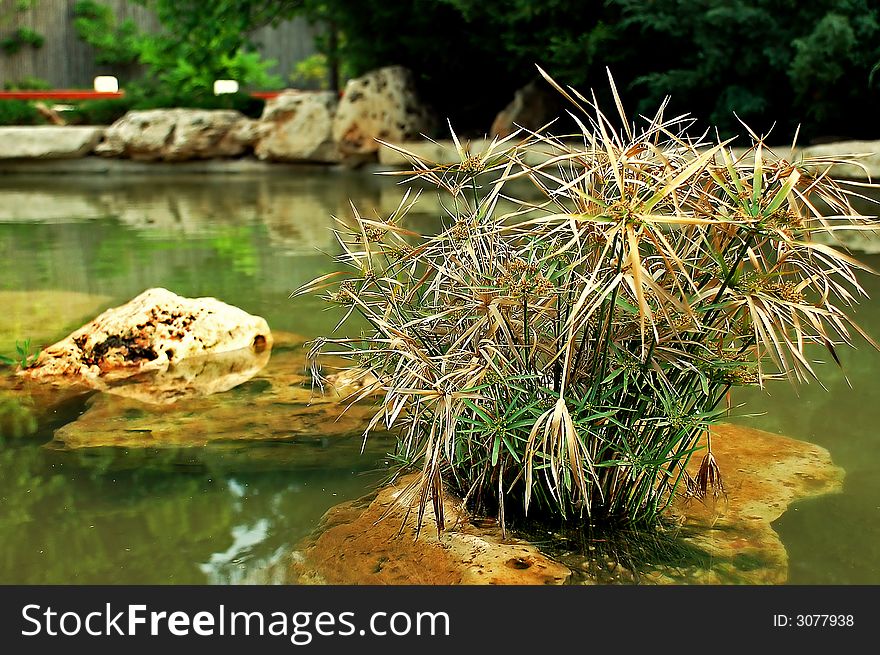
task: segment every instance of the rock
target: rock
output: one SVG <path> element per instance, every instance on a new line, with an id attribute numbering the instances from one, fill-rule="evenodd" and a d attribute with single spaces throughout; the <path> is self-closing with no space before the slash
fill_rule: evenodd
<path id="1" fill-rule="evenodd" d="M 795 501 L 841 490 L 844 471 L 832 463 L 829 453 L 819 446 L 747 427 L 723 424 L 712 427 L 713 452 L 723 477 L 725 494 L 703 500 L 679 496 L 668 510 L 668 517 L 675 528 L 660 534 L 651 554 L 655 559 L 646 558 L 647 548 L 637 555 L 572 549 L 570 542 L 547 551 L 573 570 L 573 579 L 580 584 L 612 583 L 669 584 L 784 584 L 789 576 L 787 551 L 771 524 Z M 705 451 L 697 451 L 688 466 L 689 472 L 695 476 Z M 643 535 L 647 544 L 652 535 Z M 599 543 L 614 541 L 604 538 Z"/>
<path id="2" fill-rule="evenodd" d="M 723 477 L 727 497 L 704 503 L 694 500 L 679 503 L 675 509 L 683 518 L 688 541 L 712 556 L 712 568 L 699 573 L 697 581 L 704 584 L 742 583 L 747 584 L 784 584 L 788 575 L 788 557 L 784 546 L 771 524 L 795 501 L 842 490 L 844 471 L 833 464 L 829 452 L 817 445 L 746 427 L 731 425 L 713 426 L 713 451 Z M 696 453 L 689 466 L 692 473 L 698 468 L 702 453 Z"/>
<path id="3" fill-rule="evenodd" d="M 832 464 L 828 452 L 818 446 L 742 426 L 720 425 L 713 428 L 713 451 L 723 475 L 727 497 L 705 501 L 678 499 L 669 513 L 681 526 L 673 541 L 657 548 L 662 561 L 628 562 L 626 567 L 610 553 L 573 548 L 570 540 L 553 545 L 542 531 L 543 553 L 517 535 L 504 540 L 493 521 L 471 519 L 456 499 L 445 498 L 447 529 L 438 537 L 430 507 L 418 540 L 410 518 L 401 532 L 411 495 L 406 488 L 415 478 L 410 475 L 370 496 L 334 507 L 324 517 L 320 526 L 286 558 L 287 573 L 282 582 L 301 584 L 553 584 L 568 582 L 579 584 L 613 583 L 672 584 L 781 584 L 787 581 L 787 554 L 772 524 L 793 501 L 841 490 L 843 471 Z M 698 454 L 688 466 L 694 474 L 702 458 Z"/>
<path id="4" fill-rule="evenodd" d="M 312 387 L 305 350 L 301 343 L 275 344 L 269 363 L 244 383 L 223 393 L 206 396 L 177 397 L 173 403 L 149 404 L 131 395 L 98 394 L 89 399 L 86 411 L 74 421 L 55 431 L 51 448 L 64 450 L 112 446 L 128 448 L 174 448 L 199 447 L 211 443 L 229 444 L 249 442 L 294 442 L 311 443 L 319 447 L 327 440 L 351 439 L 354 448 L 361 449 L 363 431 L 376 409 L 371 403 L 356 403 L 346 410 L 347 403 L 341 402 L 347 390 L 326 389 L 324 393 Z M 387 451 L 387 444 L 371 437 L 369 445 L 382 444 L 382 455 Z"/>
<path id="5" fill-rule="evenodd" d="M 410 510 L 411 496 L 407 489 L 417 480 L 417 475 L 410 475 L 366 498 L 336 506 L 326 513 L 321 524 L 289 559 L 289 567 L 285 582 L 296 584 L 494 584 L 547 585 L 565 584 L 570 573 L 566 567 L 542 554 L 532 545 L 517 539 L 503 539 L 499 527 L 479 527 L 472 522 L 459 501 L 448 496 L 445 500 L 446 528 L 439 536 L 432 515 L 427 518 L 417 538 Z"/>
<path id="6" fill-rule="evenodd" d="M 416 93 L 412 73 L 404 67 L 393 66 L 374 70 L 361 77 L 348 81 L 334 120 L 332 132 L 333 137 L 343 155 L 365 155 L 378 152 L 379 145 L 376 140 L 399 142 L 418 138 L 420 134 L 431 132 L 434 122 L 428 109 L 419 99 Z"/>
<path id="7" fill-rule="evenodd" d="M 326 375 L 326 383 L 339 393 L 343 395 L 356 394 L 364 393 L 369 395 L 378 394 L 382 388 L 378 385 L 379 380 L 373 373 L 366 369 L 355 367 L 350 368 L 346 368 L 339 372 Z"/>
<path id="8" fill-rule="evenodd" d="M 14 127 L 0 127 L 0 159 L 62 159 L 83 157 L 93 151 L 104 133 L 105 128 L 93 126 L 16 126 Z"/>
<path id="9" fill-rule="evenodd" d="M 258 127 L 256 122 L 233 110 L 167 109 L 156 109 L 141 111 L 130 111 L 106 130 L 104 142 L 95 149 L 96 154 L 145 160 L 180 161 L 221 157 L 235 157 L 243 154 L 258 136 Z"/>
<path id="10" fill-rule="evenodd" d="M 833 165 L 829 173 L 832 177 L 839 178 L 856 179 L 877 178 L 880 174 L 880 141 L 842 141 L 809 146 L 802 149 L 800 155 L 804 158 L 820 157 L 827 158 Z"/>
<path id="11" fill-rule="evenodd" d="M 332 138 L 332 128 L 338 102 L 334 92 L 306 92 L 288 89 L 266 103 L 261 120 L 261 132 L 254 151 L 258 159 L 276 161 L 298 161 L 332 163 L 338 162 L 340 157 Z"/>
<path id="12" fill-rule="evenodd" d="M 490 136 L 502 138 L 514 133 L 521 127 L 529 130 L 536 131 L 557 117 L 560 113 L 559 94 L 552 90 L 547 83 L 542 80 L 536 79 L 516 91 L 513 99 L 510 104 L 497 115 L 491 127 Z"/>
<path id="13" fill-rule="evenodd" d="M 221 393 L 245 383 L 266 365 L 271 355 L 271 348 L 267 347 L 258 350 L 248 347 L 239 350 L 186 358 L 175 364 L 168 364 L 163 368 L 149 371 L 116 381 L 106 382 L 99 378 L 91 381 L 91 387 L 112 394 L 134 399 L 144 403 L 171 404 L 185 398 Z"/>
<path id="14" fill-rule="evenodd" d="M 110 380 L 125 378 L 147 371 L 160 370 L 189 358 L 250 348 L 258 351 L 272 346 L 272 336 L 266 321 L 213 298 L 187 299 L 160 288 L 147 290 L 123 306 L 109 309 L 62 340 L 41 352 L 35 366 L 20 373 L 32 379 L 85 382 L 100 387 Z"/>

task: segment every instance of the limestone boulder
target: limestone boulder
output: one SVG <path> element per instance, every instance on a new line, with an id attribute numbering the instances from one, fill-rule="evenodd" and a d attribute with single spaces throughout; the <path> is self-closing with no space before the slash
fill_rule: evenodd
<path id="1" fill-rule="evenodd" d="M 432 132 L 435 122 L 428 107 L 422 103 L 417 94 L 412 73 L 401 65 L 374 70 L 361 77 L 353 79 L 347 83 L 333 123 L 333 138 L 343 155 L 364 155 L 376 153 L 380 147 L 377 138 L 384 141 L 399 142 L 416 139 L 420 134 Z"/>
<path id="2" fill-rule="evenodd" d="M 260 160 L 281 161 L 332 163 L 340 161 L 339 153 L 332 139 L 332 128 L 338 102 L 334 92 L 306 92 L 295 90 L 288 90 L 267 101 L 260 122 L 260 135 L 254 151 Z"/>
<path id="3" fill-rule="evenodd" d="M 90 383 L 125 378 L 148 371 L 159 370 L 190 358 L 249 349 L 260 351 L 272 346 L 272 336 L 266 321 L 213 298 L 186 299 L 161 287 L 146 291 L 124 305 L 109 309 L 90 322 L 41 352 L 34 367 L 24 370 L 21 374 L 33 379 L 74 381 Z"/>
<path id="4" fill-rule="evenodd" d="M 513 99 L 496 117 L 491 127 L 490 136 L 503 138 L 522 128 L 533 131 L 537 130 L 558 116 L 560 111 L 559 94 L 554 92 L 543 80 L 536 79 L 516 91 Z"/>
<path id="5" fill-rule="evenodd" d="M 97 154 L 114 157 L 126 157 L 138 160 L 180 161 L 239 156 L 245 153 L 257 138 L 259 131 L 258 124 L 235 110 L 178 109 L 132 110 L 107 129 L 103 142 L 94 150 Z"/>
<path id="6" fill-rule="evenodd" d="M 0 159 L 65 159 L 82 157 L 92 152 L 100 141 L 105 129 L 104 127 L 88 126 L 16 126 L 12 127 L 0 127 Z"/>

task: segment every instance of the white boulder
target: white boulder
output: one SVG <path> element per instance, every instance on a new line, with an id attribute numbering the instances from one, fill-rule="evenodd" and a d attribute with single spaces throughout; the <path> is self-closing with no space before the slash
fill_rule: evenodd
<path id="1" fill-rule="evenodd" d="M 309 92 L 288 90 L 267 101 L 260 122 L 260 136 L 254 151 L 260 160 L 334 163 L 340 161 L 339 153 L 332 139 L 332 126 L 338 102 L 334 92 Z"/>
<path id="2" fill-rule="evenodd" d="M 380 147 L 376 139 L 391 142 L 399 142 L 416 139 L 422 134 L 432 131 L 434 122 L 431 112 L 417 97 L 412 72 L 401 66 L 391 66 L 372 71 L 347 83 L 333 123 L 333 138 L 343 155 L 362 155 L 376 153 Z"/>
<path id="3" fill-rule="evenodd" d="M 272 346 L 272 335 L 265 320 L 213 298 L 184 298 L 162 288 L 154 288 L 146 291 L 124 305 L 109 309 L 62 340 L 42 351 L 34 367 L 21 371 L 24 376 L 51 381 L 66 379 L 89 384 L 97 380 L 104 381 L 123 378 L 149 371 L 160 370 L 189 358 L 236 351 L 249 348 L 260 352 Z"/>
<path id="4" fill-rule="evenodd" d="M 61 159 L 82 157 L 92 152 L 100 140 L 105 128 L 92 126 L 13 126 L 11 127 L 0 127 L 0 159 Z"/>
<path id="5" fill-rule="evenodd" d="M 94 150 L 97 154 L 114 157 L 126 157 L 138 160 L 184 161 L 189 160 L 240 156 L 253 144 L 258 134 L 258 123 L 233 110 L 159 109 L 129 112 L 106 130 L 104 141 Z"/>

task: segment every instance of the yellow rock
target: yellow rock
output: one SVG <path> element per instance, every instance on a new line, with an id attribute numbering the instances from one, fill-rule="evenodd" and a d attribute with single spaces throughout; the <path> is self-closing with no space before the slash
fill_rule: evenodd
<path id="1" fill-rule="evenodd" d="M 342 504 L 328 511 L 315 533 L 303 543 L 291 562 L 285 581 L 297 584 L 415 584 L 438 585 L 471 584 L 555 585 L 565 583 L 570 575 L 568 568 L 544 555 L 528 542 L 508 536 L 505 540 L 498 526 L 480 527 L 473 523 L 457 499 L 447 496 L 445 500 L 446 529 L 439 535 L 432 515 L 427 517 L 417 538 L 408 488 L 417 479 L 414 474 L 401 478 L 395 485 L 383 488 L 373 497 Z"/>
<path id="2" fill-rule="evenodd" d="M 679 544 L 702 556 L 694 564 L 655 565 L 648 561 L 646 570 L 637 572 L 604 554 L 559 549 L 559 562 L 521 538 L 503 539 L 495 524 L 471 519 L 456 498 L 446 497 L 447 529 L 438 536 L 430 508 L 421 532 L 416 540 L 412 516 L 401 531 L 410 502 L 405 487 L 415 479 L 411 475 L 374 495 L 332 508 L 312 535 L 287 559 L 285 571 L 274 579 L 296 584 L 545 584 L 614 582 L 652 584 L 781 584 L 787 580 L 787 553 L 771 524 L 795 500 L 840 490 L 844 472 L 833 464 L 827 451 L 818 446 L 754 429 L 730 425 L 713 427 L 713 451 L 724 476 L 726 496 L 705 502 L 680 498 L 669 513 L 682 524 Z M 689 466 L 695 474 L 701 457 L 697 454 Z M 599 577 L 596 566 L 605 572 Z"/>
<path id="3" fill-rule="evenodd" d="M 56 430 L 51 448 L 72 449 L 111 446 L 130 448 L 146 447 L 155 448 L 202 446 L 212 442 L 234 443 L 273 441 L 317 440 L 361 435 L 375 409 L 368 403 L 355 404 L 346 411 L 341 395 L 330 389 L 323 392 L 312 388 L 304 349 L 300 346 L 280 347 L 277 343 L 268 364 L 244 383 L 224 392 L 208 396 L 194 394 L 174 400 L 174 378 L 168 374 L 148 383 L 144 390 L 138 391 L 139 380 L 113 389 L 114 393 L 99 393 L 88 400 L 87 409 L 78 419 Z M 174 401 L 156 404 L 151 390 Z M 182 377 L 182 390 L 192 389 L 193 383 Z M 122 396 L 128 386 L 135 387 Z"/>

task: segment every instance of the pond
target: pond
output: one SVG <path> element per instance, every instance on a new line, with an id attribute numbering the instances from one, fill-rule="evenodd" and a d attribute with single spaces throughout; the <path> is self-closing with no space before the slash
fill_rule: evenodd
<path id="1" fill-rule="evenodd" d="M 42 346 L 61 338 L 105 308 L 125 302 L 148 287 L 164 287 L 187 297 L 212 296 L 266 318 L 273 330 L 311 337 L 330 331 L 339 317 L 314 298 L 289 299 L 290 292 L 306 280 L 333 269 L 332 216 L 347 217 L 349 197 L 365 212 L 394 210 L 401 190 L 390 180 L 361 172 L 305 171 L 294 175 L 109 178 L 72 176 L 0 178 L 0 353 L 9 354 L 25 337 Z M 6 434 L 0 448 L 0 583 L 227 583 L 266 582 L 260 573 L 312 530 L 328 507 L 369 491 L 385 475 L 387 443 L 380 441 L 361 455 L 359 439 L 294 438 L 247 446 L 223 444 L 187 449 L 99 448 L 72 450 L 49 448 L 55 429 L 81 415 L 87 406 L 79 400 L 59 405 L 34 435 L 15 438 L 15 409 L 0 407 Z M 764 391 L 737 392 L 734 402 L 747 402 L 736 421 L 823 445 L 847 472 L 843 493 L 797 503 L 774 524 L 790 553 L 790 583 L 880 584 L 880 409 L 873 386 L 880 356 L 862 344 L 858 352 L 842 352 L 845 376 L 833 366 L 824 366 L 827 391 L 815 384 L 794 391 L 781 382 Z M 875 336 L 880 335 L 880 303 L 871 299 L 858 308 L 857 320 Z M 880 298 L 880 279 L 864 278 L 871 297 Z M 880 269 L 880 255 L 864 255 L 868 264 Z M 430 226 L 429 214 L 413 217 Z"/>

